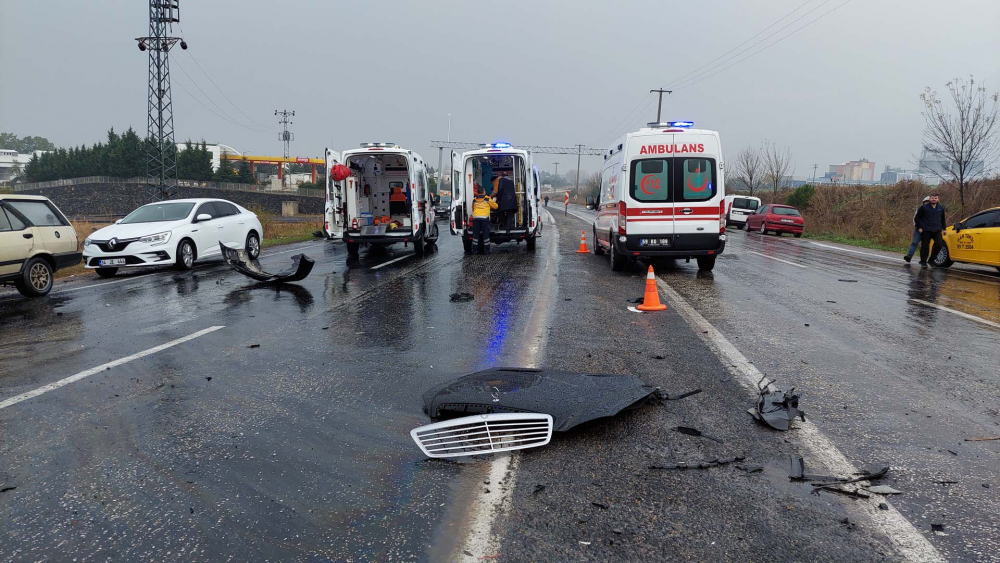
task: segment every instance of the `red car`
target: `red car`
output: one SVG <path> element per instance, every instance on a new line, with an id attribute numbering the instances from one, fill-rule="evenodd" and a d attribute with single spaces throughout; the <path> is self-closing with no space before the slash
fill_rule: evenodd
<path id="1" fill-rule="evenodd" d="M 753 214 L 748 217 L 744 227 L 747 232 L 756 231 L 762 234 L 772 231 L 779 236 L 783 233 L 791 233 L 797 238 L 801 237 L 804 229 L 804 220 L 797 209 L 787 205 L 768 204 L 762 206 Z"/>

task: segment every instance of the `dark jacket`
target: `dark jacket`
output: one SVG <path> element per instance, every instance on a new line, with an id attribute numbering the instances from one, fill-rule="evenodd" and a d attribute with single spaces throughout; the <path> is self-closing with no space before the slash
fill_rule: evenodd
<path id="1" fill-rule="evenodd" d="M 514 183 L 512 179 L 508 177 L 502 177 L 498 184 L 496 199 L 499 207 L 499 211 L 512 211 L 517 209 L 517 200 Z"/>
<path id="2" fill-rule="evenodd" d="M 926 203 L 919 208 L 915 216 L 914 221 L 916 228 L 928 231 L 944 231 L 947 225 L 944 206 L 940 203 L 934 208 L 930 203 Z"/>

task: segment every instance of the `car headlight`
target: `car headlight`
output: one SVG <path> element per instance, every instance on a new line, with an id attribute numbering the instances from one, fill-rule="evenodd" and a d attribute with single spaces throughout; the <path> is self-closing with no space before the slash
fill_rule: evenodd
<path id="1" fill-rule="evenodd" d="M 171 235 L 170 231 L 160 233 L 141 237 L 138 240 L 138 242 L 145 243 L 152 245 L 157 245 L 166 243 L 169 239 Z"/>
<path id="2" fill-rule="evenodd" d="M 83 245 L 85 248 L 90 246 L 91 244 L 91 240 L 88 236 L 88 238 L 86 238 Z"/>

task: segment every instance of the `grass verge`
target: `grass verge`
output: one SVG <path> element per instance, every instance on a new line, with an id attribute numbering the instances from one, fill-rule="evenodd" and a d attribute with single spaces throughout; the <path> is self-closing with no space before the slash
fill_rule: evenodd
<path id="1" fill-rule="evenodd" d="M 831 242 L 852 246 L 876 250 L 880 250 L 897 253 L 904 253 L 909 249 L 906 247 L 898 247 L 881 244 L 870 240 L 850 237 L 832 233 L 819 233 L 807 231 L 802 235 L 806 238 Z"/>

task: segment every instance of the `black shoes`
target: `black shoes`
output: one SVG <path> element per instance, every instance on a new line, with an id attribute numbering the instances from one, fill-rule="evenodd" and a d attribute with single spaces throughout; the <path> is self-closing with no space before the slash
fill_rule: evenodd
<path id="1" fill-rule="evenodd" d="M 903 258 L 905 262 L 910 263 L 912 258 L 912 256 L 908 254 L 903 256 Z"/>

